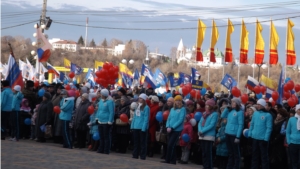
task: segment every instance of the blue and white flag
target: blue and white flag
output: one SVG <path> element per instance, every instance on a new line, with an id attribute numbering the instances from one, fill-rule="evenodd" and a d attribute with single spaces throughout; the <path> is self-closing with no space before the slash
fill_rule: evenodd
<path id="1" fill-rule="evenodd" d="M 144 77 L 145 75 L 145 82 L 146 82 L 151 85 L 152 88 L 155 89 L 157 88 L 157 83 L 151 71 L 148 67 L 143 64 L 142 67 L 141 73 Z"/>
<path id="2" fill-rule="evenodd" d="M 230 75 L 226 74 L 221 82 L 221 84 L 229 90 L 233 89 L 231 88 L 237 86 L 237 84 L 236 80 L 232 77 Z"/>
<path id="3" fill-rule="evenodd" d="M 201 75 L 200 74 L 195 68 L 191 68 L 192 75 L 190 76 L 192 76 L 192 80 L 200 80 L 201 79 Z"/>
<path id="4" fill-rule="evenodd" d="M 154 77 L 156 80 L 157 84 L 159 84 L 161 86 L 165 86 L 167 81 L 167 79 L 165 75 L 160 71 L 161 70 L 157 68 L 155 73 Z"/>
<path id="5" fill-rule="evenodd" d="M 95 82 L 94 79 L 95 75 L 92 69 L 89 68 L 88 72 L 87 73 L 85 78 L 87 81 L 88 82 L 92 85 L 90 86 L 93 87 L 95 86 Z"/>
<path id="6" fill-rule="evenodd" d="M 181 79 L 181 83 L 188 84 L 186 83 L 191 83 L 192 77 L 190 75 L 180 72 L 179 74 Z"/>
<path id="7" fill-rule="evenodd" d="M 179 86 L 182 82 L 181 83 L 181 78 L 178 78 L 173 76 L 169 76 L 168 78 L 170 82 L 170 86 L 173 87 Z"/>
<path id="8" fill-rule="evenodd" d="M 70 71 L 76 73 L 74 74 L 78 75 L 82 73 L 83 73 L 83 68 L 82 68 L 75 64 L 71 63 L 71 66 Z"/>
<path id="9" fill-rule="evenodd" d="M 125 73 L 121 73 L 122 77 L 122 81 L 126 87 L 128 87 L 132 86 L 133 80 L 130 76 Z"/>
<path id="10" fill-rule="evenodd" d="M 134 74 L 134 80 L 139 80 L 140 77 L 138 69 L 136 67 Z"/>

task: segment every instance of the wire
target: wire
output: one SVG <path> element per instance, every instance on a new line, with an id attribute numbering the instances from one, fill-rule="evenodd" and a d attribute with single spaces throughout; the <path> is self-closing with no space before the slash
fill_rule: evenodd
<path id="1" fill-rule="evenodd" d="M 33 21 L 32 21 L 20 24 L 12 26 L 1 28 L 1 30 L 3 30 L 7 29 L 21 26 L 25 25 L 36 22 L 39 20 L 35 20 Z"/>
<path id="2" fill-rule="evenodd" d="M 187 30 L 198 29 L 197 27 L 175 28 L 123 28 L 111 27 L 93 26 L 87 26 L 87 27 L 92 28 L 110 29 L 121 30 L 143 30 L 147 31 L 160 30 L 162 31 L 167 30 Z M 68 23 L 59 22 L 55 21 L 51 21 L 58 24 L 68 25 L 73 26 L 86 27 L 86 26 L 87 25 L 83 25 Z M 300 16 L 290 16 L 292 17 L 284 18 L 272 19 L 272 20 L 273 21 L 284 20 L 290 18 L 296 18 L 300 17 Z M 264 21 L 260 21 L 260 23 L 269 22 L 271 21 L 271 20 L 266 20 Z M 244 23 L 247 24 L 252 24 L 256 23 L 256 21 L 254 22 Z M 216 26 L 219 27 L 227 27 L 227 25 L 222 25 L 220 26 Z M 240 24 L 233 24 L 234 26 L 238 25 L 242 25 Z M 207 28 L 213 28 L 211 27 L 204 27 Z"/>

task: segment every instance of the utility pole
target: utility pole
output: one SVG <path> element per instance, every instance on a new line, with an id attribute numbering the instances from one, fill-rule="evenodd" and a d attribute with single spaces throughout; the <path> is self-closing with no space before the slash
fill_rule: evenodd
<path id="1" fill-rule="evenodd" d="M 42 14 L 41 17 L 40 22 L 40 26 L 43 25 L 47 24 L 46 23 L 46 12 L 47 4 L 47 0 L 43 0 Z M 43 34 L 44 33 L 44 29 L 42 29 Z"/>
<path id="2" fill-rule="evenodd" d="M 88 29 L 88 18 L 87 16 L 86 23 L 86 29 L 85 42 L 85 49 L 87 47 L 87 43 Z"/>

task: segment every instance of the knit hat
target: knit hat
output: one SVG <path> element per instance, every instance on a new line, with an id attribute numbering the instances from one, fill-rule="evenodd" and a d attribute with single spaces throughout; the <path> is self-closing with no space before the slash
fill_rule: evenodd
<path id="1" fill-rule="evenodd" d="M 43 96 L 47 98 L 49 101 L 51 98 L 51 94 L 47 92 L 45 92 Z"/>
<path id="2" fill-rule="evenodd" d="M 83 93 L 82 96 L 83 97 L 87 99 L 89 98 L 89 95 L 87 93 Z"/>
<path id="3" fill-rule="evenodd" d="M 234 97 L 231 101 L 236 103 L 237 105 L 241 105 L 241 100 L 240 99 L 235 97 L 235 99 Z"/>
<path id="4" fill-rule="evenodd" d="M 153 101 L 158 103 L 159 101 L 158 97 L 156 96 L 152 96 L 152 98 L 151 98 Z"/>
<path id="5" fill-rule="evenodd" d="M 260 99 L 257 101 L 257 105 L 258 104 L 264 107 L 266 106 L 266 101 L 264 99 Z"/>
<path id="6" fill-rule="evenodd" d="M 300 104 L 297 104 L 295 110 L 296 111 L 300 109 Z"/>
<path id="7" fill-rule="evenodd" d="M 194 102 L 190 100 L 189 99 L 186 103 L 187 106 L 192 105 L 194 105 Z"/>
<path id="8" fill-rule="evenodd" d="M 123 88 L 121 88 L 117 91 L 119 91 L 124 95 L 126 95 L 126 90 Z"/>
<path id="9" fill-rule="evenodd" d="M 10 85 L 8 80 L 4 80 L 2 81 L 1 82 L 2 86 L 5 87 L 9 86 Z"/>
<path id="10" fill-rule="evenodd" d="M 252 107 L 248 107 L 253 110 L 253 112 L 257 111 L 255 107 L 251 106 Z"/>
<path id="11" fill-rule="evenodd" d="M 203 100 L 200 100 L 199 102 L 198 100 L 198 104 L 201 106 L 199 107 L 203 107 L 201 108 L 205 107 L 205 102 Z"/>
<path id="12" fill-rule="evenodd" d="M 215 106 L 215 102 L 214 99 L 210 99 L 206 101 L 205 104 L 211 106 L 211 107 Z"/>
<path id="13" fill-rule="evenodd" d="M 147 99 L 147 95 L 143 93 L 139 95 L 139 99 L 140 98 L 146 101 Z"/>
<path id="14" fill-rule="evenodd" d="M 189 122 L 191 118 L 192 117 L 188 114 L 187 113 L 185 117 L 187 121 L 188 122 Z"/>
<path id="15" fill-rule="evenodd" d="M 21 90 L 21 86 L 17 85 L 16 86 L 15 85 L 13 89 L 16 91 L 20 92 Z"/>
<path id="16" fill-rule="evenodd" d="M 136 109 L 138 105 L 136 102 L 132 102 L 130 106 L 131 109 Z"/>
<path id="17" fill-rule="evenodd" d="M 106 89 L 102 89 L 101 91 L 101 95 L 105 97 L 108 97 L 109 93 L 110 92 Z"/>
<path id="18" fill-rule="evenodd" d="M 173 103 L 174 102 L 174 98 L 172 97 L 170 97 L 166 100 L 172 102 Z"/>
<path id="19" fill-rule="evenodd" d="M 174 101 L 182 101 L 182 96 L 180 95 L 176 95 L 174 99 Z"/>

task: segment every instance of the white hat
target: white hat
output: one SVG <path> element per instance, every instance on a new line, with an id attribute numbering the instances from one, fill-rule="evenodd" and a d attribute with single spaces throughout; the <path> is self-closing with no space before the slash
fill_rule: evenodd
<path id="1" fill-rule="evenodd" d="M 136 109 L 138 105 L 136 102 L 132 102 L 130 106 L 131 109 Z"/>
<path id="2" fill-rule="evenodd" d="M 300 109 L 300 104 L 297 104 L 295 110 L 296 111 Z"/>
<path id="3" fill-rule="evenodd" d="M 21 90 L 21 86 L 17 85 L 15 85 L 13 89 L 16 91 L 20 92 Z"/>
<path id="4" fill-rule="evenodd" d="M 139 99 L 140 98 L 146 101 L 147 99 L 147 95 L 143 93 L 139 95 Z"/>
<path id="5" fill-rule="evenodd" d="M 155 102 L 159 102 L 159 100 L 157 96 L 152 96 L 151 99 Z"/>
<path id="6" fill-rule="evenodd" d="M 89 98 L 89 95 L 87 93 L 83 93 L 82 96 L 83 97 L 87 99 Z"/>
<path id="7" fill-rule="evenodd" d="M 85 85 L 87 88 L 91 88 L 91 84 L 87 82 Z"/>
<path id="8" fill-rule="evenodd" d="M 257 105 L 258 104 L 264 107 L 266 106 L 266 101 L 264 99 L 260 99 L 257 101 Z"/>
<path id="9" fill-rule="evenodd" d="M 101 95 L 107 97 L 108 97 L 109 93 L 110 92 L 106 89 L 102 89 L 101 91 Z"/>

